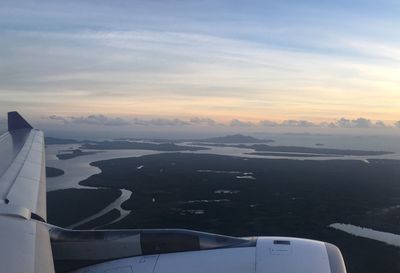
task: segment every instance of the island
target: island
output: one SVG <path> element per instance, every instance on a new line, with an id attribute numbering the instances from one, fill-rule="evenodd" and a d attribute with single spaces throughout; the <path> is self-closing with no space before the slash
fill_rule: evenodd
<path id="1" fill-rule="evenodd" d="M 221 144 L 222 143 L 231 144 L 248 143 L 252 144 L 257 143 L 269 143 L 274 142 L 274 140 L 268 139 L 260 139 L 253 137 L 240 134 L 232 134 L 234 135 L 229 135 L 217 137 L 208 138 L 200 139 L 167 139 L 159 138 L 141 139 L 143 140 L 155 143 L 182 143 L 187 142 L 210 143 L 217 143 Z M 128 138 L 123 138 L 115 139 L 118 141 L 137 141 L 142 140 L 137 138 L 132 138 L 126 137 Z"/>
<path id="2" fill-rule="evenodd" d="M 83 142 L 73 139 L 66 139 L 50 137 L 45 137 L 45 145 L 54 145 L 71 144 L 79 144 Z"/>
<path id="3" fill-rule="evenodd" d="M 51 167 L 46 167 L 46 177 L 50 178 L 52 177 L 56 177 L 64 175 L 65 172 L 62 170 L 57 168 Z"/>
<path id="4" fill-rule="evenodd" d="M 326 156 L 373 156 L 393 154 L 393 152 L 385 151 L 368 151 L 362 150 L 342 149 L 324 148 L 314 147 L 292 146 L 275 146 L 264 144 L 255 144 L 251 145 L 239 144 L 224 144 L 202 143 L 192 143 L 192 145 L 197 145 L 221 147 L 228 147 L 248 149 L 252 149 L 256 152 L 264 152 L 285 153 L 306 154 Z"/>
<path id="5" fill-rule="evenodd" d="M 85 149 L 108 150 L 116 149 L 120 150 L 120 149 L 124 150 L 127 149 L 144 150 L 167 151 L 194 151 L 205 150 L 209 149 L 205 147 L 179 145 L 172 143 L 148 143 L 144 142 L 124 141 L 104 141 L 100 142 L 93 142 L 82 144 L 81 148 Z"/>
<path id="6" fill-rule="evenodd" d="M 72 150 L 67 150 L 62 152 L 64 153 L 58 154 L 56 155 L 58 159 L 63 160 L 71 159 L 80 156 L 89 155 L 99 153 L 90 151 L 92 152 L 83 151 L 80 149 L 76 149 Z"/>
<path id="7" fill-rule="evenodd" d="M 258 139 L 250 136 L 246 136 L 241 134 L 233 134 L 235 135 L 230 135 L 219 137 L 209 138 L 197 140 L 197 142 L 216 143 L 228 143 L 226 144 L 233 143 L 267 143 L 274 142 L 274 140 L 268 140 Z"/>
<path id="8" fill-rule="evenodd" d="M 381 151 L 369 151 L 359 150 L 343 149 L 321 148 L 316 148 L 296 146 L 273 146 L 260 144 L 256 144 L 251 146 L 251 148 L 258 152 L 262 151 L 275 152 L 299 153 L 308 153 L 326 155 L 352 156 L 375 156 L 380 155 L 393 154 L 393 152 Z"/>
<path id="9" fill-rule="evenodd" d="M 295 153 L 277 152 L 253 152 L 249 153 L 243 153 L 248 155 L 265 156 L 275 156 L 280 157 L 278 156 L 289 157 L 302 157 L 306 158 L 306 157 L 310 158 L 315 157 L 326 157 L 330 156 L 339 157 L 342 155 L 321 154 L 303 153 Z"/>

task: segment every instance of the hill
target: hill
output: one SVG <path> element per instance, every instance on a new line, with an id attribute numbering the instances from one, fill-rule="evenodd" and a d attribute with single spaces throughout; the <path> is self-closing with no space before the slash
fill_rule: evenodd
<path id="1" fill-rule="evenodd" d="M 255 138 L 250 136 L 246 136 L 241 134 L 233 134 L 235 135 L 230 135 L 219 137 L 210 138 L 198 140 L 198 141 L 202 142 L 215 143 L 266 143 L 275 142 L 272 140 L 264 140 Z"/>

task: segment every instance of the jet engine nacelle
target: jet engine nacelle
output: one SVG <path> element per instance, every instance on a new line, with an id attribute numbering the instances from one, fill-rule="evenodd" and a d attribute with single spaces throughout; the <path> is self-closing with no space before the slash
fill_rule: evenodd
<path id="1" fill-rule="evenodd" d="M 75 273 L 194 273 L 221 273 L 225 272 L 230 273 L 346 273 L 345 265 L 341 254 L 338 248 L 332 244 L 311 240 L 294 238 L 278 237 L 258 237 L 254 246 L 245 246 L 192 251 L 170 253 L 140 256 L 121 259 L 102 263 L 73 271 Z"/>

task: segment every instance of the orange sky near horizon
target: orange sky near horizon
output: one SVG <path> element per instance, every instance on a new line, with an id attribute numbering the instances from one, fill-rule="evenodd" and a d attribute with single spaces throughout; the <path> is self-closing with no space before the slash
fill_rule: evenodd
<path id="1" fill-rule="evenodd" d="M 115 117 L 174 118 L 188 119 L 192 117 L 209 118 L 226 123 L 234 119 L 255 122 L 266 120 L 281 122 L 287 120 L 305 120 L 316 123 L 333 122 L 341 118 L 354 119 L 361 117 L 375 121 L 383 121 L 391 125 L 400 120 L 400 24 L 396 7 L 392 2 L 364 5 L 314 1 L 311 8 L 307 3 L 272 3 L 261 1 L 251 7 L 245 2 L 222 1 L 221 6 L 211 1 L 196 3 L 189 1 L 175 5 L 161 1 L 151 4 L 139 4 L 134 1 L 125 5 L 111 5 L 106 1 L 95 3 L 76 1 L 54 5 L 43 0 L 43 4 L 21 5 L 10 1 L 0 13 L 0 31 L 3 39 L 0 45 L 0 108 L 3 112 L 18 110 L 37 118 L 53 115 L 77 117 L 98 114 Z"/>

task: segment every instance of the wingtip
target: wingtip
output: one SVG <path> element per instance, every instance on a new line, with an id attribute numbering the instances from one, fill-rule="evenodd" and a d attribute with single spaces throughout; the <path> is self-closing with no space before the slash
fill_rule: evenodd
<path id="1" fill-rule="evenodd" d="M 11 111 L 13 112 L 8 112 L 8 131 L 12 131 L 20 129 L 32 129 L 33 127 L 16 111 Z"/>

